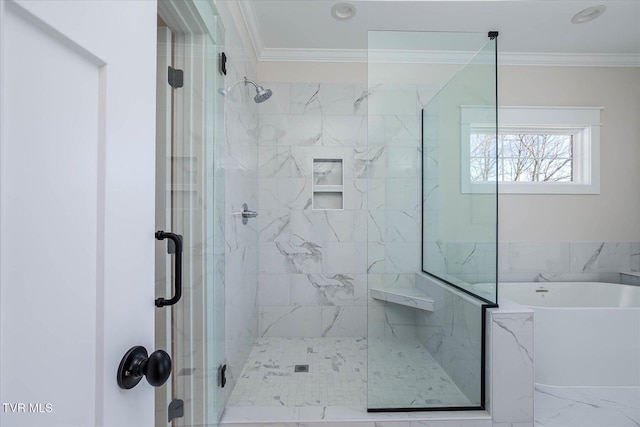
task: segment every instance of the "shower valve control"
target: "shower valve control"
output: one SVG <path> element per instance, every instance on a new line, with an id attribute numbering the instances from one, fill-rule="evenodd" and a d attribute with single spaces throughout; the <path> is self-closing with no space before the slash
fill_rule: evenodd
<path id="1" fill-rule="evenodd" d="M 249 218 L 254 218 L 258 216 L 258 213 L 254 211 L 248 210 L 248 206 L 245 202 L 242 206 L 242 210 L 237 212 L 234 212 L 233 215 L 240 216 L 242 217 L 242 222 L 245 226 L 247 223 Z"/>

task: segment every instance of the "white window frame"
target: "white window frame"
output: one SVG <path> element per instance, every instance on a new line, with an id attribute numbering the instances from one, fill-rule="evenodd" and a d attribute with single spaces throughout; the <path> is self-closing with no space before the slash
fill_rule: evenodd
<path id="1" fill-rule="evenodd" d="M 498 108 L 500 133 L 507 132 L 522 133 L 534 131 L 565 132 L 574 134 L 574 145 L 573 182 L 498 182 L 498 190 L 499 194 L 600 194 L 600 113 L 603 107 L 536 107 L 502 106 Z M 461 106 L 461 167 L 462 193 L 494 193 L 496 189 L 496 182 L 472 182 L 470 175 L 470 138 L 472 131 L 495 129 L 495 108 L 484 106 Z"/>

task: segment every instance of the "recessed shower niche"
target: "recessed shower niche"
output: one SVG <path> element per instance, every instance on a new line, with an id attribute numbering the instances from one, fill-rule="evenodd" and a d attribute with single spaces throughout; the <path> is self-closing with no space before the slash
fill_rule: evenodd
<path id="1" fill-rule="evenodd" d="M 313 191 L 312 198 L 312 208 L 315 210 L 339 210 L 343 209 L 344 203 L 344 181 L 343 160 L 336 158 L 314 158 L 312 166 Z"/>

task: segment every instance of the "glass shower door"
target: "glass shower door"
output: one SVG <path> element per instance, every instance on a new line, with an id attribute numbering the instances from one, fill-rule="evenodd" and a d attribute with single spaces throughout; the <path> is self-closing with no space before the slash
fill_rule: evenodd
<path id="1" fill-rule="evenodd" d="M 216 426 L 222 413 L 224 366 L 224 278 L 223 216 L 221 210 L 224 198 L 219 149 L 223 144 L 223 101 L 216 91 L 223 86 L 223 77 L 218 71 L 218 58 L 222 51 L 224 32 L 213 5 L 208 2 L 194 2 L 191 6 L 177 2 L 172 4 L 161 2 L 159 6 L 158 35 L 156 177 L 156 229 L 174 233 L 182 236 L 182 298 L 174 305 L 156 309 L 156 346 L 169 351 L 173 362 L 171 379 L 156 393 L 156 426 Z M 176 279 L 175 246 L 164 240 L 158 242 L 156 248 L 156 296 L 167 298 L 174 294 L 173 284 Z"/>
<path id="2" fill-rule="evenodd" d="M 368 411 L 472 410 L 484 407 L 484 348 L 483 311 L 495 302 L 497 205 L 495 177 L 490 173 L 496 162 L 488 165 L 488 182 L 493 178 L 494 190 L 484 194 L 468 193 L 462 183 L 469 142 L 464 132 L 465 110 L 471 107 L 483 112 L 481 125 L 487 136 L 487 147 L 491 148 L 491 136 L 496 130 L 496 82 L 495 41 L 486 34 L 369 31 L 369 105 L 368 110 L 369 148 L 368 206 L 369 210 L 368 287 Z M 486 156 L 496 155 L 489 149 Z M 481 294 L 478 289 L 494 294 Z"/>

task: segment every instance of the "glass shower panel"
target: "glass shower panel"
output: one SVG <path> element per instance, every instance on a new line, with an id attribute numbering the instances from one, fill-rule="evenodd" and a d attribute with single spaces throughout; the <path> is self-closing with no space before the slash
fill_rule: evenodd
<path id="1" fill-rule="evenodd" d="M 463 105 L 495 105 L 495 54 L 490 60 L 494 70 L 489 72 L 485 56 L 495 45 L 486 34 L 369 31 L 368 92 L 368 143 L 366 163 L 368 191 L 368 364 L 367 405 L 369 411 L 402 411 L 479 409 L 484 407 L 483 332 L 483 312 L 488 303 L 445 282 L 433 281 L 434 272 L 424 270 L 423 250 L 439 243 L 438 238 L 428 241 L 423 240 L 423 231 L 428 231 L 434 222 L 458 215 L 443 209 L 456 209 L 441 200 L 440 169 L 447 179 L 461 171 L 460 113 Z M 444 136 L 446 160 L 452 162 L 457 154 L 457 165 L 441 164 L 439 146 L 436 142 L 423 143 L 423 131 L 435 141 Z M 495 246 L 495 215 L 492 224 L 476 234 Z M 475 200 L 458 208 L 474 211 L 478 206 Z M 485 220 L 490 211 L 483 211 L 485 216 L 475 214 L 472 221 Z M 433 265 L 440 267 L 440 259 L 434 259 Z M 495 278 L 495 252 L 492 270 Z M 445 258 L 441 270 L 447 271 Z M 461 193 L 459 176 L 457 192 Z M 491 260 L 487 254 L 481 261 Z M 484 200 L 480 207 L 488 207 Z"/>
<path id="2" fill-rule="evenodd" d="M 422 270 L 445 281 L 490 303 L 497 303 L 497 160 L 496 137 L 497 130 L 495 40 L 491 40 L 485 35 L 485 44 L 423 108 L 422 166 L 423 170 L 422 201 L 423 231 Z"/>
<path id="3" fill-rule="evenodd" d="M 224 99 L 217 93 L 224 85 L 224 77 L 218 71 L 218 61 L 224 45 L 224 30 L 213 5 L 208 2 L 194 2 L 192 9 L 178 2 L 172 7 L 163 2 L 159 10 L 158 42 L 156 198 L 156 228 L 182 235 L 183 248 L 182 265 L 182 297 L 175 305 L 156 309 L 156 346 L 167 350 L 173 359 L 172 374 L 168 383 L 156 392 L 156 425 L 191 426 L 216 426 L 224 408 L 224 396 L 219 385 L 220 368 L 224 363 L 224 178 L 221 160 L 224 147 Z M 156 246 L 156 287 L 158 296 L 172 295 L 175 272 L 171 244 L 168 253 L 166 240 Z M 168 67 L 181 71 L 184 76 L 170 85 L 167 71 Z"/>

